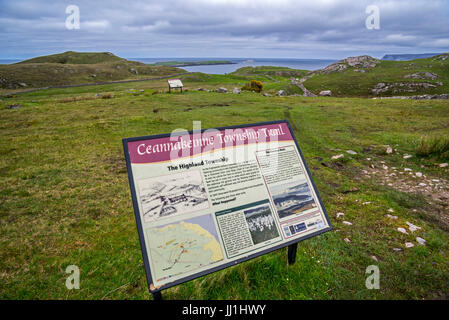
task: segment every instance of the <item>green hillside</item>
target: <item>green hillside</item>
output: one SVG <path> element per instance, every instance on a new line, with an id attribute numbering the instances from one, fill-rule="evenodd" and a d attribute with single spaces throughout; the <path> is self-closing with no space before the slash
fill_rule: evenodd
<path id="1" fill-rule="evenodd" d="M 261 76 L 278 77 L 296 77 L 294 78 L 302 77 L 307 74 L 307 70 L 303 70 L 293 69 L 286 67 L 266 66 L 250 67 L 244 67 L 240 68 L 230 74 L 237 75 L 242 75 L 246 76 L 255 75 Z"/>
<path id="2" fill-rule="evenodd" d="M 101 82 L 137 79 L 162 76 L 166 76 L 185 72 L 184 70 L 177 68 L 165 66 L 150 66 L 143 63 L 127 60 L 116 56 L 110 53 L 89 53 L 65 52 L 65 53 L 48 56 L 39 57 L 14 64 L 6 65 L 0 65 L 0 88 L 13 90 L 18 89 L 36 88 L 52 86 L 85 84 Z"/>
<path id="3" fill-rule="evenodd" d="M 30 59 L 18 63 L 16 64 L 39 63 L 48 63 L 71 64 L 92 64 L 114 62 L 122 61 L 126 61 L 126 59 L 121 58 L 109 52 L 80 52 L 68 51 L 63 53 L 44 56 L 42 56 Z"/>
<path id="4" fill-rule="evenodd" d="M 404 96 L 430 94 L 445 94 L 449 93 L 449 54 L 443 54 L 434 57 L 409 61 L 387 61 L 379 60 L 366 56 L 348 58 L 335 63 L 325 68 L 308 74 L 309 79 L 304 82 L 305 87 L 316 94 L 323 90 L 331 90 L 334 96 L 356 96 L 363 97 L 398 96 Z"/>

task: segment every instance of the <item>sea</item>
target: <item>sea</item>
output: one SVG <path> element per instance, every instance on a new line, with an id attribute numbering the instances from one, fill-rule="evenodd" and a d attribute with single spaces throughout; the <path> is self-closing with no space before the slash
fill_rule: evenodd
<path id="1" fill-rule="evenodd" d="M 212 65 L 181 67 L 190 72 L 201 72 L 211 74 L 225 74 L 230 73 L 240 68 L 251 66 L 255 67 L 258 66 L 271 66 L 288 67 L 293 69 L 314 70 L 323 68 L 337 61 L 338 60 L 318 59 L 313 59 L 269 58 L 188 58 L 135 58 L 129 57 L 128 60 L 138 61 L 144 63 L 150 64 L 158 62 L 170 61 L 191 62 L 217 60 L 226 60 L 234 63 L 235 64 Z M 10 64 L 22 61 L 19 59 L 0 59 L 0 64 Z"/>

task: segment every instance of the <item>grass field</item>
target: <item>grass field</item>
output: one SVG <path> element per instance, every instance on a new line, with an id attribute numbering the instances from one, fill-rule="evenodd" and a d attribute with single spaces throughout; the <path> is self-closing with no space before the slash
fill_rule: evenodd
<path id="1" fill-rule="evenodd" d="M 121 142 L 121 138 L 171 132 L 177 128 L 192 129 L 192 120 L 200 120 L 203 128 L 285 119 L 290 121 L 334 227 L 333 231 L 299 243 L 296 264 L 287 266 L 287 250 L 283 249 L 164 291 L 164 298 L 171 299 L 447 299 L 449 295 L 449 232 L 447 199 L 432 197 L 423 192 L 383 183 L 383 165 L 400 173 L 406 168 L 421 172 L 429 179 L 437 179 L 443 188 L 433 194 L 438 196 L 448 191 L 449 169 L 434 165 L 448 161 L 446 152 L 424 152 L 423 141 L 447 137 L 449 132 L 449 101 L 378 100 L 351 98 L 266 97 L 249 91 L 239 95 L 196 91 L 197 87 L 214 88 L 220 86 L 231 87 L 248 82 L 244 75 L 216 76 L 193 74 L 183 77 L 187 93 L 166 94 L 166 81 L 146 82 L 38 91 L 0 100 L 0 288 L 0 299 L 149 299 Z M 67 290 L 65 268 L 73 263 L 81 269 L 80 290 Z M 365 288 L 366 267 L 373 264 L 380 268 L 380 290 L 369 290 Z M 396 227 L 407 227 L 408 221 L 423 228 L 408 235 L 397 232 Z M 421 180 L 405 172 L 403 179 L 405 184 L 416 186 Z M 416 235 L 428 241 L 424 247 L 415 242 Z M 398 219 L 394 220 L 385 217 L 391 207 Z M 9 104 L 23 104 L 16 110 L 4 109 Z M 397 150 L 391 154 L 385 154 L 386 144 Z M 344 159 L 333 161 L 331 156 L 344 153 Z M 414 248 L 404 248 L 407 241 L 415 244 Z M 337 212 L 345 213 L 343 218 L 336 219 Z M 413 155 L 409 160 L 402 157 L 405 153 Z M 356 151 L 356 156 L 345 152 L 350 149 Z M 353 225 L 342 224 L 343 220 L 350 221 Z M 269 85 L 276 89 L 277 81 Z"/>

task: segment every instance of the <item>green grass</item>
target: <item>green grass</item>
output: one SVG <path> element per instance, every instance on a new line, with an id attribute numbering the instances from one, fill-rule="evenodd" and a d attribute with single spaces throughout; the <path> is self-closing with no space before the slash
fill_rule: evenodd
<path id="1" fill-rule="evenodd" d="M 421 135 L 448 136 L 449 101 L 392 101 L 343 98 L 265 97 L 259 94 L 246 92 L 237 95 L 193 91 L 200 85 L 206 88 L 231 87 L 246 83 L 253 76 L 185 75 L 183 81 L 187 91 L 182 94 L 153 93 L 167 91 L 166 81 L 46 90 L 0 100 L 0 281 L 0 299 L 149 299 L 139 245 L 121 142 L 121 138 L 171 132 L 178 128 L 192 129 L 192 120 L 200 120 L 203 128 L 207 128 L 288 118 L 291 123 L 334 227 L 332 231 L 299 243 L 297 263 L 288 267 L 286 248 L 164 291 L 166 299 L 424 299 L 447 298 L 449 294 L 449 235 L 440 220 L 428 218 L 439 208 L 428 204 L 424 196 L 401 192 L 381 185 L 376 179 L 364 179 L 359 170 L 368 167 L 366 156 L 385 161 L 388 166 L 408 167 L 433 177 L 448 179 L 448 169 L 435 166 L 432 158 L 403 159 L 401 154 L 383 155 L 382 150 L 388 143 L 403 153 L 413 153 Z M 81 290 L 66 290 L 64 269 L 73 263 L 81 268 Z M 365 289 L 365 268 L 374 263 L 380 267 L 380 290 Z M 428 244 L 394 253 L 393 247 L 404 247 L 404 241 L 413 241 L 416 234 L 426 239 Z M 422 230 L 407 236 L 396 231 L 406 220 L 421 226 Z M 357 151 L 357 155 L 347 155 L 338 166 L 330 160 L 331 156 L 349 149 Z M 345 213 L 345 219 L 354 223 L 350 228 L 334 217 L 340 211 Z M 384 216 L 391 207 L 400 218 L 393 222 Z M 22 103 L 18 110 L 6 110 L 4 105 Z M 109 100 L 96 97 L 95 93 L 114 94 Z M 374 254 L 380 261 L 371 260 Z M 349 245 L 343 238 L 351 238 Z"/>
<path id="2" fill-rule="evenodd" d="M 179 77 L 183 82 L 188 84 L 191 88 L 196 89 L 200 87 L 204 89 L 213 89 L 219 87 L 224 87 L 231 91 L 234 87 L 241 88 L 247 84 L 251 80 L 256 80 L 261 81 L 264 85 L 264 92 L 275 95 L 280 90 L 284 90 L 288 95 L 299 94 L 303 94 L 302 90 L 295 85 L 291 84 L 290 77 L 295 76 L 300 77 L 307 72 L 303 70 L 297 70 L 280 67 L 259 67 L 255 68 L 249 67 L 245 67 L 239 69 L 232 73 L 224 75 L 214 74 L 206 74 L 197 72 L 184 75 Z"/>

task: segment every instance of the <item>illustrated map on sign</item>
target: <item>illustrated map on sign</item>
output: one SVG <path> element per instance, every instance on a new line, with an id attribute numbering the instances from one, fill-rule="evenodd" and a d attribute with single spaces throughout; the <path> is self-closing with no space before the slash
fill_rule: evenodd
<path id="1" fill-rule="evenodd" d="M 219 243 L 217 237 L 212 217 L 210 214 L 158 227 L 151 228 L 147 230 L 149 241 L 151 257 L 150 258 L 154 268 L 154 275 L 155 279 L 160 280 L 188 272 L 211 264 L 215 262 L 223 260 L 223 254 Z"/>
<path id="2" fill-rule="evenodd" d="M 161 218 L 174 216 L 186 213 L 192 212 L 209 208 L 209 204 L 207 194 L 202 179 L 200 171 L 191 171 L 182 173 L 175 174 L 140 180 L 139 183 L 140 199 L 143 212 L 143 217 L 145 222 L 155 221 Z"/>

